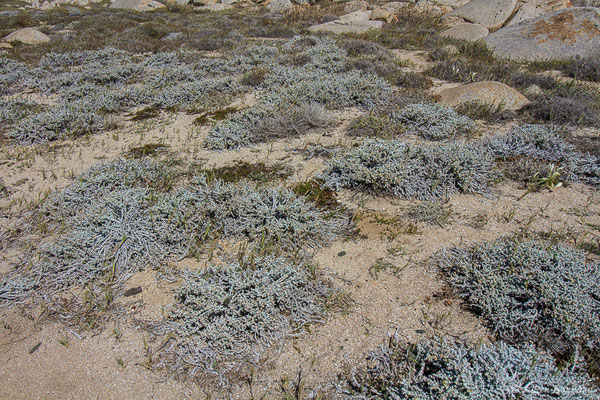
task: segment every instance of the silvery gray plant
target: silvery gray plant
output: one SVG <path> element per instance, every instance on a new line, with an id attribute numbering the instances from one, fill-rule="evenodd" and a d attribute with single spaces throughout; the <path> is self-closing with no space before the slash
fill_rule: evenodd
<path id="1" fill-rule="evenodd" d="M 459 114 L 452 108 L 441 105 L 416 103 L 408 105 L 398 111 L 392 113 L 391 120 L 401 126 L 409 133 L 414 133 L 426 139 L 434 141 L 453 139 L 463 136 L 468 136 L 474 133 L 476 127 L 474 122 L 469 118 Z"/>
<path id="2" fill-rule="evenodd" d="M 534 346 L 515 347 L 501 341 L 495 344 L 485 344 L 477 347 L 456 341 L 438 339 L 422 341 L 413 345 L 404 342 L 395 334 L 386 343 L 369 355 L 366 370 L 350 374 L 347 380 L 338 386 L 339 397 L 347 399 L 373 400 L 381 399 L 432 400 L 468 400 L 477 399 L 500 400 L 549 400 L 553 399 L 590 400 L 599 398 L 600 392 L 592 387 L 592 382 L 586 375 L 578 373 L 569 368 L 559 369 L 552 358 L 535 350 Z"/>
<path id="3" fill-rule="evenodd" d="M 282 339 L 300 336 L 307 325 L 324 321 L 325 312 L 322 303 L 329 290 L 313 278 L 303 265 L 294 265 L 282 258 L 267 257 L 254 259 L 250 262 L 237 262 L 221 267 L 213 266 L 203 271 L 188 273 L 177 294 L 175 308 L 169 317 L 170 329 L 177 337 L 171 368 L 188 370 L 190 374 L 212 373 L 222 378 L 229 372 L 236 372 L 241 367 L 254 365 L 260 361 L 270 346 L 277 345 Z"/>
<path id="4" fill-rule="evenodd" d="M 564 245 L 528 240 L 522 241 L 505 239 L 476 244 L 469 248 L 446 248 L 439 256 L 439 265 L 447 275 L 450 283 L 470 307 L 476 309 L 500 338 L 513 344 L 535 343 L 555 354 L 564 357 L 575 357 L 580 350 L 600 351 L 600 267 L 597 262 L 587 260 L 583 252 Z"/>
<path id="5" fill-rule="evenodd" d="M 160 190 L 162 180 L 169 176 L 167 169 L 160 164 L 148 161 L 117 160 L 95 166 L 84 173 L 70 186 L 46 199 L 40 208 L 38 217 L 50 226 L 57 227 L 58 237 L 55 242 L 40 246 L 34 252 L 37 257 L 31 264 L 6 276 L 0 284 L 0 299 L 10 302 L 25 300 L 36 288 L 39 293 L 50 294 L 101 279 L 119 282 L 125 279 L 132 273 L 191 255 L 207 244 L 219 239 L 241 240 L 249 243 L 248 251 L 265 253 L 274 252 L 292 253 L 298 255 L 321 246 L 345 233 L 349 225 L 348 215 L 326 212 L 288 189 L 269 186 L 258 186 L 248 182 L 226 183 L 219 180 L 209 181 L 204 174 L 197 176 L 191 184 L 167 191 Z"/>
<path id="6" fill-rule="evenodd" d="M 326 169 L 320 176 L 328 187 L 335 190 L 346 188 L 362 190 L 391 195 L 403 198 L 414 198 L 424 200 L 434 200 L 447 197 L 455 193 L 485 193 L 489 191 L 489 185 L 497 176 L 494 160 L 490 153 L 480 146 L 458 143 L 422 145 L 406 143 L 398 140 L 364 139 L 360 145 L 336 156 L 327 161 Z"/>

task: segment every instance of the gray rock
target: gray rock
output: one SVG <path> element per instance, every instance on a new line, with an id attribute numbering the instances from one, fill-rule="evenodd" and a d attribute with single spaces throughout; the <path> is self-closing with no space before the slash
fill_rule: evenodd
<path id="1" fill-rule="evenodd" d="M 489 29 L 496 29 L 502 27 L 505 23 L 513 14 L 517 6 L 517 0 L 474 0 L 454 10 L 445 15 L 444 19 L 450 20 L 454 17 L 459 17 L 468 22 L 480 24 Z"/>
<path id="2" fill-rule="evenodd" d="M 311 32 L 329 32 L 338 34 L 359 33 L 363 33 L 373 29 L 380 29 L 383 25 L 383 21 L 374 21 L 370 20 L 371 16 L 371 11 L 356 11 L 342 16 L 337 20 L 317 25 L 312 26 L 307 29 Z"/>
<path id="3" fill-rule="evenodd" d="M 514 16 L 508 23 L 507 26 L 517 24 L 543 15 L 552 12 L 572 7 L 572 4 L 570 0 L 525 0 L 523 4 L 521 4 Z"/>
<path id="4" fill-rule="evenodd" d="M 294 4 L 289 0 L 275 0 L 273 1 L 267 5 L 267 9 L 272 12 L 277 13 L 285 13 L 293 9 L 294 8 Z"/>
<path id="5" fill-rule="evenodd" d="M 470 0 L 420 0 L 416 3 L 419 4 L 423 4 L 421 3 L 448 6 L 452 7 L 454 9 L 458 8 L 468 3 L 469 3 Z"/>
<path id="6" fill-rule="evenodd" d="M 482 81 L 468 84 L 453 88 L 442 90 L 439 94 L 441 97 L 441 103 L 448 106 L 455 106 L 466 103 L 475 102 L 492 105 L 496 107 L 501 107 L 506 110 L 517 110 L 530 103 L 528 99 L 516 90 L 501 82 L 487 81 Z"/>
<path id="7" fill-rule="evenodd" d="M 35 29 L 31 28 L 24 28 L 13 32 L 3 39 L 7 42 L 20 42 L 26 44 L 39 44 L 48 42 L 51 40 L 49 36 Z"/>
<path id="8" fill-rule="evenodd" d="M 357 11 L 364 11 L 368 10 L 369 6 L 369 5 L 366 1 L 362 0 L 353 0 L 349 2 L 344 6 L 344 12 L 349 13 Z"/>
<path id="9" fill-rule="evenodd" d="M 233 6 L 229 4 L 226 4 L 219 3 L 215 4 L 210 4 L 200 7 L 197 9 L 202 10 L 214 12 L 222 11 L 233 8 Z"/>
<path id="10" fill-rule="evenodd" d="M 366 11 L 357 11 L 353 12 L 340 16 L 338 20 L 344 22 L 351 23 L 360 22 L 364 22 L 370 20 L 372 12 L 364 10 Z"/>
<path id="11" fill-rule="evenodd" d="M 411 7 L 412 3 L 408 2 L 404 2 L 394 1 L 393 2 L 385 3 L 381 5 L 381 9 L 382 8 L 396 14 L 402 10 L 406 8 Z"/>
<path id="12" fill-rule="evenodd" d="M 161 8 L 165 8 L 165 6 L 157 1 L 153 0 L 115 0 L 110 6 L 109 8 L 128 9 L 142 12 L 146 11 L 150 11 Z"/>
<path id="13" fill-rule="evenodd" d="M 505 27 L 489 35 L 485 40 L 487 44 L 498 57 L 511 59 L 538 60 L 566 60 L 577 56 L 586 57 L 600 57 L 600 9 L 591 7 L 577 7 L 558 11 L 518 24 Z"/>
<path id="14" fill-rule="evenodd" d="M 381 29 L 383 25 L 383 21 L 367 21 L 350 23 L 346 22 L 341 22 L 339 20 L 312 26 L 308 28 L 309 31 L 314 33 L 317 32 L 329 32 L 337 34 L 364 33 L 374 29 Z"/>
<path id="15" fill-rule="evenodd" d="M 440 36 L 469 41 L 476 41 L 484 38 L 489 35 L 489 30 L 485 27 L 481 25 L 468 23 L 463 23 L 450 28 L 440 33 Z"/>

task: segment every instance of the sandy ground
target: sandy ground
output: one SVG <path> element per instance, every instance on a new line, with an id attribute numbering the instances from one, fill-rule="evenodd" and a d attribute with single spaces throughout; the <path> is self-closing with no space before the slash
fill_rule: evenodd
<path id="1" fill-rule="evenodd" d="M 329 390 L 337 375 L 349 369 L 361 367 L 367 354 L 385 341 L 390 333 L 397 332 L 409 341 L 443 334 L 469 341 L 492 340 L 490 334 L 477 317 L 463 308 L 461 300 L 449 294 L 431 257 L 443 247 L 460 246 L 522 232 L 548 232 L 567 239 L 578 238 L 595 244 L 600 234 L 600 196 L 590 187 L 574 185 L 529 194 L 521 199 L 525 189 L 515 183 L 499 183 L 490 195 L 455 195 L 449 201 L 452 222 L 443 227 L 420 223 L 412 230 L 405 211 L 414 202 L 347 192 L 339 194 L 341 203 L 362 218 L 356 220 L 360 235 L 352 239 L 337 241 L 317 251 L 314 258 L 323 277 L 350 296 L 352 305 L 343 312 L 332 313 L 324 324 L 316 325 L 301 338 L 285 341 L 271 351 L 261 367 L 224 390 L 201 379 L 184 379 L 159 366 L 155 355 L 164 343 L 145 329 L 147 324 L 160 323 L 173 303 L 177 283 L 158 278 L 156 271 L 143 271 L 129 278 L 124 287 L 142 287 L 141 294 L 117 299 L 116 310 L 100 328 L 82 331 L 55 320 L 48 320 L 39 305 L 24 305 L 0 310 L 0 399 L 136 399 L 281 398 L 285 391 L 293 392 L 294 382 L 302 382 L 305 397 Z M 193 125 L 196 115 L 178 114 L 136 123 L 124 121 L 118 130 L 86 138 L 46 145 L 0 149 L 0 175 L 11 189 L 9 196 L 0 200 L 0 232 L 19 228 L 22 212 L 43 199 L 46 195 L 69 185 L 77 175 L 101 161 L 122 157 L 133 147 L 159 142 L 167 147 L 157 158 L 199 164 L 207 168 L 231 165 L 239 161 L 262 162 L 268 165 L 284 165 L 294 170 L 284 185 L 306 180 L 323 168 L 323 158 L 304 159 L 299 151 L 312 144 L 327 146 L 351 145 L 352 139 L 345 136 L 346 128 L 359 111 L 351 108 L 336 114 L 338 126 L 301 137 L 234 151 L 211 152 L 201 147 L 210 127 Z M 425 53 L 412 51 L 396 51 L 396 55 L 407 62 L 410 70 L 422 71 L 430 67 Z M 0 273 L 7 273 L 19 263 L 19 246 L 6 248 L 0 258 Z M 184 259 L 175 268 L 203 268 L 202 260 Z M 456 84 L 435 80 L 433 93 Z M 250 106 L 256 99 L 248 97 L 235 102 L 237 107 Z M 385 261 L 387 269 L 377 272 L 372 268 L 377 260 Z M 486 129 L 500 134 L 510 126 L 493 126 Z M 379 217 L 385 217 L 395 223 L 383 223 Z"/>
<path id="2" fill-rule="evenodd" d="M 363 365 L 366 354 L 381 344 L 390 333 L 396 331 L 410 341 L 441 334 L 473 341 L 490 339 L 489 333 L 477 317 L 462 308 L 460 300 L 444 294 L 443 282 L 430 257 L 441 248 L 496 238 L 526 229 L 532 232 L 547 232 L 576 237 L 585 236 L 592 243 L 600 233 L 600 198 L 591 188 L 575 185 L 530 194 L 519 200 L 525 189 L 514 183 L 502 183 L 488 195 L 458 195 L 451 198 L 452 222 L 444 227 L 418 223 L 416 232 L 405 231 L 410 222 L 405 216 L 410 201 L 374 197 L 344 191 L 339 198 L 345 206 L 363 216 L 357 223 L 361 236 L 351 240 L 337 241 L 317 252 L 314 257 L 323 276 L 351 296 L 352 304 L 346 312 L 332 314 L 324 324 L 315 326 L 303 338 L 286 341 L 272 351 L 264 364 L 251 375 L 226 390 L 216 388 L 202 381 L 177 378 L 148 359 L 161 345 L 161 339 L 151 337 L 141 322 L 159 322 L 172 304 L 177 283 L 156 279 L 155 272 L 145 271 L 131 277 L 125 286 L 143 288 L 139 295 L 118 299 L 119 311 L 100 330 L 78 331 L 59 322 L 48 321 L 37 307 L 16 307 L 0 310 L 0 399 L 133 399 L 280 398 L 284 387 L 290 387 L 300 374 L 306 395 L 328 389 L 340 372 Z M 160 155 L 162 159 L 178 158 L 188 163 L 199 163 L 208 167 L 230 165 L 238 161 L 283 163 L 294 171 L 286 184 L 307 179 L 323 167 L 323 159 L 304 160 L 296 150 L 311 144 L 336 145 L 351 143 L 343 131 L 358 113 L 355 109 L 338 113 L 339 126 L 299 138 L 237 151 L 216 153 L 202 149 L 201 144 L 210 127 L 193 126 L 194 115 L 179 114 L 162 121 L 150 120 L 136 126 L 128 123 L 124 129 L 70 142 L 36 147 L 3 149 L 0 155 L 0 174 L 13 190 L 9 198 L 1 200 L 5 210 L 1 216 L 0 229 L 14 228 L 20 208 L 37 201 L 46 193 L 65 187 L 79 174 L 99 161 L 118 158 L 133 147 L 149 143 L 167 144 L 167 152 Z M 1 271 L 8 272 L 17 261 L 8 251 L 0 262 Z M 376 274 L 371 268 L 378 258 L 388 262 L 389 268 Z M 377 222 L 375 216 L 397 217 L 396 225 Z M 198 260 L 183 260 L 177 267 L 198 268 Z"/>

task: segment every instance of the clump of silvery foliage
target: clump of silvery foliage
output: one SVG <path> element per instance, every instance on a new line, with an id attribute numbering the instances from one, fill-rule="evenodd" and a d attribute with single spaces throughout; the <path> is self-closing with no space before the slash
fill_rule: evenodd
<path id="1" fill-rule="evenodd" d="M 187 254 L 189 244 L 184 235 L 172 230 L 168 218 L 153 212 L 153 193 L 148 189 L 134 188 L 115 191 L 93 203 L 80 215 L 75 219 L 68 233 L 59 239 L 56 243 L 45 246 L 41 249 L 40 262 L 37 266 L 40 286 L 46 289 L 61 290 L 75 285 L 80 286 L 100 278 L 118 281 L 127 279 L 130 274 L 149 267 L 156 267 L 160 261 L 164 261 L 170 258 L 181 258 Z"/>
<path id="2" fill-rule="evenodd" d="M 333 123 L 333 118 L 325 108 L 318 103 L 304 103 L 281 108 L 255 107 L 237 113 L 229 119 L 211 129 L 205 143 L 209 148 L 217 150 L 237 148 L 284 138 L 299 136 L 306 133 L 312 129 L 323 128 Z"/>
<path id="3" fill-rule="evenodd" d="M 339 390 L 342 398 L 361 399 L 467 400 L 478 399 L 509 399 L 536 400 L 567 399 L 588 400 L 597 399 L 600 393 L 591 387 L 591 382 L 587 376 L 576 373 L 568 368 L 559 370 L 551 358 L 539 353 L 531 346 L 520 348 L 511 346 L 503 342 L 478 347 L 444 340 L 423 341 L 415 345 L 406 345 L 394 336 L 385 344 L 368 356 L 368 369 L 361 373 L 353 373 Z"/>
<path id="4" fill-rule="evenodd" d="M 326 169 L 320 176 L 328 187 L 335 190 L 347 188 L 378 192 L 405 198 L 414 198 L 424 200 L 434 200 L 447 197 L 454 193 L 486 193 L 490 183 L 496 176 L 494 161 L 490 154 L 481 147 L 467 144 L 453 143 L 437 145 L 414 145 L 396 140 L 366 139 L 358 146 L 328 160 Z"/>
<path id="5" fill-rule="evenodd" d="M 0 125 L 5 126 L 25 117 L 33 111 L 37 105 L 33 102 L 22 99 L 17 98 L 15 99 L 4 99 L 0 100 Z"/>
<path id="6" fill-rule="evenodd" d="M 40 246 L 36 253 L 39 258 L 32 267 L 6 277 L 0 284 L 0 299 L 10 301 L 26 299 L 35 288 L 53 292 L 85 284 L 102 278 L 119 281 L 136 271 L 193 254 L 207 244 L 219 239 L 232 239 L 250 242 L 252 248 L 259 247 L 261 251 L 300 252 L 309 248 L 316 248 L 339 236 L 347 227 L 348 219 L 346 215 L 327 213 L 287 189 L 255 185 L 244 181 L 237 183 L 225 183 L 219 180 L 209 182 L 205 175 L 198 176 L 192 184 L 169 191 L 161 191 L 158 182 L 167 175 L 166 169 L 159 164 L 145 161 L 118 160 L 111 163 L 102 163 L 85 172 L 75 183 L 48 199 L 41 207 L 42 214 L 55 226 L 60 227 L 60 234 L 54 243 Z"/>
<path id="7" fill-rule="evenodd" d="M 297 60 L 302 61 L 302 66 L 308 69 L 316 69 L 331 72 L 340 72 L 346 69 L 346 64 L 347 52 L 336 44 L 332 39 L 309 36 L 296 36 L 281 47 L 285 58 L 292 56 L 292 60 Z"/>
<path id="8" fill-rule="evenodd" d="M 563 356 L 575 356 L 580 349 L 598 352 L 600 347 L 600 267 L 598 263 L 586 260 L 585 254 L 568 246 L 535 241 L 500 240 L 494 242 L 477 244 L 468 249 L 454 248 L 445 250 L 440 257 L 440 265 L 447 274 L 452 285 L 465 299 L 468 305 L 477 309 L 500 338 L 511 343 L 536 343 L 555 354 Z"/>
<path id="9" fill-rule="evenodd" d="M 265 45 L 241 47 L 232 53 L 218 59 L 204 58 L 194 53 L 133 54 L 109 48 L 100 50 L 59 54 L 53 53 L 44 56 L 37 66 L 31 67 L 26 64 L 0 58 L 0 83 L 2 95 L 19 93 L 25 91 L 57 97 L 56 104 L 41 107 L 11 119 L 4 132 L 6 136 L 22 144 L 44 142 L 98 132 L 110 121 L 109 116 L 141 107 L 172 109 L 193 106 L 215 94 L 238 94 L 250 89 L 239 84 L 239 76 L 256 68 L 268 71 L 262 84 L 264 95 L 256 109 L 248 111 L 249 115 L 236 115 L 222 127 L 212 130 L 206 145 L 217 150 L 251 145 L 257 121 L 263 118 L 273 118 L 289 107 L 317 104 L 330 108 L 353 106 L 372 107 L 387 101 L 392 90 L 389 84 L 379 77 L 355 71 L 345 71 L 345 52 L 329 39 L 298 37 L 279 47 Z M 290 56 L 303 59 L 302 65 L 288 65 Z"/>
<path id="10" fill-rule="evenodd" d="M 473 133 L 475 129 L 475 123 L 469 118 L 459 114 L 452 108 L 435 104 L 421 104 L 411 104 L 393 113 L 391 117 L 392 121 L 401 124 L 408 133 L 414 133 L 426 139 L 435 141 L 451 139 L 462 136 L 467 136 Z"/>
<path id="11" fill-rule="evenodd" d="M 240 366 L 257 363 L 270 346 L 287 337 L 300 335 L 308 324 L 323 321 L 324 313 L 322 302 L 328 291 L 307 273 L 305 267 L 293 265 L 281 258 L 259 258 L 248 264 L 235 263 L 219 268 L 213 266 L 204 271 L 188 274 L 176 297 L 176 306 L 169 319 L 178 338 L 173 368 L 186 368 L 191 373 L 215 373 L 221 376 L 228 372 L 235 372 Z"/>
<path id="12" fill-rule="evenodd" d="M 507 134 L 494 136 L 484 141 L 487 146 L 497 157 L 505 160 L 517 156 L 525 156 L 540 160 L 559 161 L 564 159 L 572 155 L 574 151 L 574 147 L 564 141 L 555 128 L 550 127 L 543 125 L 528 124 L 515 127 L 510 130 Z"/>
<path id="13" fill-rule="evenodd" d="M 491 151 L 496 158 L 504 161 L 522 157 L 534 160 L 551 162 L 562 168 L 561 174 L 568 181 L 580 181 L 585 183 L 600 184 L 600 160 L 593 156 L 577 152 L 574 147 L 563 139 L 556 128 L 543 125 L 528 124 L 513 128 L 507 134 L 493 136 L 487 139 L 482 140 L 483 145 Z"/>
<path id="14" fill-rule="evenodd" d="M 90 168 L 77 177 L 76 181 L 64 189 L 48 197 L 41 207 L 41 211 L 55 221 L 61 221 L 79 214 L 82 210 L 90 206 L 103 197 L 117 190 L 131 188 L 149 188 L 160 184 L 160 182 L 168 177 L 169 173 L 165 166 L 157 162 L 146 160 L 130 160 L 118 159 L 111 162 L 102 162 Z"/>
<path id="15" fill-rule="evenodd" d="M 191 106 L 216 93 L 239 93 L 242 89 L 236 79 L 237 69 L 249 68 L 249 57 L 238 58 L 234 64 L 232 60 L 211 61 L 185 53 L 162 53 L 150 55 L 137 55 L 109 48 L 100 50 L 66 53 L 62 54 L 52 53 L 43 57 L 37 66 L 31 67 L 25 64 L 0 58 L 0 86 L 4 85 L 2 94 L 16 94 L 24 91 L 36 93 L 43 96 L 54 96 L 57 100 L 51 105 L 40 105 L 33 110 L 13 117 L 3 129 L 6 136 L 21 144 L 44 142 L 96 132 L 104 128 L 111 114 L 120 113 L 139 107 L 174 108 Z M 215 71 L 220 71 L 221 75 L 217 76 Z"/>
<path id="16" fill-rule="evenodd" d="M 450 207 L 439 201 L 426 201 L 413 204 L 408 208 L 407 216 L 419 222 L 424 222 L 431 225 L 437 225 L 442 227 L 450 221 L 452 212 Z"/>
<path id="17" fill-rule="evenodd" d="M 297 250 L 304 246 L 317 247 L 321 244 L 336 238 L 348 223 L 347 216 L 341 214 L 331 215 L 320 210 L 303 198 L 296 195 L 290 189 L 267 186 L 256 186 L 248 182 L 228 183 L 218 181 L 207 184 L 205 178 L 200 177 L 195 185 L 187 189 L 191 197 L 196 199 L 193 205 L 195 214 L 210 218 L 211 225 L 225 237 L 247 238 L 252 240 L 259 239 L 287 250 Z"/>
<path id="18" fill-rule="evenodd" d="M 540 161 L 544 165 L 555 162 L 562 177 L 567 181 L 576 181 L 593 184 L 600 184 L 600 160 L 595 156 L 579 153 L 551 128 L 541 125 L 524 125 L 512 129 L 509 133 L 469 142 L 452 142 L 444 144 L 412 144 L 397 140 L 365 139 L 358 146 L 339 153 L 327 162 L 325 171 L 320 175 L 329 188 L 336 190 L 347 188 L 384 193 L 404 198 L 415 198 L 423 200 L 434 200 L 447 197 L 454 193 L 484 193 L 489 190 L 489 186 L 499 175 L 501 169 L 496 162 L 523 158 Z"/>
<path id="19" fill-rule="evenodd" d="M 388 103 L 393 90 L 385 80 L 375 75 L 363 73 L 355 70 L 345 71 L 345 51 L 340 48 L 331 40 L 311 37 L 295 37 L 283 46 L 280 51 L 279 64 L 268 65 L 268 71 L 262 85 L 265 90 L 256 106 L 239 112 L 211 129 L 205 143 L 208 148 L 216 150 L 235 149 L 271 139 L 301 135 L 311 128 L 326 126 L 329 120 L 324 109 L 338 109 L 355 106 L 365 108 L 372 108 Z M 286 58 L 291 56 L 303 58 L 305 62 L 300 66 L 284 65 Z"/>
<path id="20" fill-rule="evenodd" d="M 330 73 L 293 67 L 293 77 L 282 86 L 274 84 L 270 92 L 264 95 L 257 106 L 238 112 L 229 119 L 211 129 L 205 142 L 206 147 L 214 150 L 235 149 L 250 145 L 263 139 L 265 135 L 261 135 L 261 122 L 288 113 L 289 126 L 298 125 L 305 119 L 322 120 L 322 112 L 317 106 L 332 109 L 337 109 L 353 106 L 370 108 L 388 101 L 391 94 L 391 87 L 383 79 L 373 75 L 367 75 L 357 71 L 352 71 L 344 73 Z M 300 120 L 293 116 L 302 116 Z M 268 74 L 266 80 L 270 80 Z"/>

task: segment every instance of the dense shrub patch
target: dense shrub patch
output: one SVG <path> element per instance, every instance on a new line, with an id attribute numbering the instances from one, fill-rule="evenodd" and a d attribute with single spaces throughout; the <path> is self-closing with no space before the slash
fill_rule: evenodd
<path id="1" fill-rule="evenodd" d="M 327 167 L 322 176 L 327 186 L 334 189 L 351 188 L 383 193 L 405 198 L 415 198 L 425 200 L 432 200 L 446 197 L 454 193 L 483 193 L 488 191 L 488 186 L 496 175 L 494 161 L 490 154 L 480 146 L 454 143 L 439 145 L 412 145 L 397 140 L 365 139 L 359 146 L 328 160 Z"/>
<path id="2" fill-rule="evenodd" d="M 531 400 L 570 399 L 590 400 L 598 398 L 599 392 L 589 387 L 590 381 L 586 376 L 575 373 L 569 369 L 559 370 L 550 358 L 537 352 L 530 345 L 520 349 L 501 342 L 494 345 L 483 345 L 477 348 L 464 344 L 440 340 L 422 342 L 415 345 L 406 345 L 393 336 L 390 341 L 368 356 L 368 368 L 365 372 L 352 374 L 340 391 L 343 398 L 364 399 L 466 400 L 477 399 L 524 399 Z"/>
<path id="3" fill-rule="evenodd" d="M 291 335 L 298 336 L 307 324 L 323 321 L 324 315 L 322 302 L 328 291 L 307 273 L 304 266 L 293 265 L 284 259 L 272 258 L 255 259 L 251 264 L 236 263 L 220 268 L 214 267 L 202 272 L 188 274 L 177 295 L 176 307 L 170 318 L 174 325 L 174 331 L 179 338 L 176 350 L 177 356 L 174 367 L 182 367 L 192 374 L 210 372 L 220 374 L 236 371 L 241 365 L 254 364 L 259 361 L 268 347 Z"/>
<path id="4" fill-rule="evenodd" d="M 473 133 L 475 129 L 475 124 L 468 117 L 460 115 L 454 109 L 440 105 L 432 104 L 411 104 L 392 114 L 392 120 L 398 123 L 411 133 L 415 133 L 426 139 L 435 141 L 451 139 L 461 136 L 467 136 Z"/>
<path id="5" fill-rule="evenodd" d="M 517 344 L 535 343 L 557 355 L 571 357 L 583 349 L 597 353 L 600 348 L 600 268 L 597 263 L 588 261 L 583 253 L 564 245 L 533 241 L 500 240 L 495 242 L 478 244 L 468 249 L 453 248 L 445 251 L 440 259 L 440 265 L 448 275 L 451 284 L 465 299 L 468 305 L 477 309 L 502 340 Z"/>
<path id="6" fill-rule="evenodd" d="M 35 289 L 58 291 L 103 279 L 113 282 L 124 279 L 131 273 L 170 260 L 192 255 L 208 243 L 223 238 L 250 242 L 251 248 L 266 252 L 300 252 L 319 246 L 341 234 L 349 222 L 345 215 L 319 210 L 317 206 L 287 189 L 256 185 L 245 181 L 226 183 L 218 179 L 208 180 L 205 174 L 197 176 L 192 184 L 169 191 L 161 190 L 152 184 L 167 174 L 163 166 L 145 161 L 119 160 L 113 163 L 104 163 L 92 168 L 81 176 L 78 181 L 50 198 L 42 206 L 42 216 L 61 232 L 56 242 L 38 247 L 39 262 L 34 262 L 32 268 L 25 268 L 6 277 L 0 284 L 0 300 L 23 300 Z"/>

